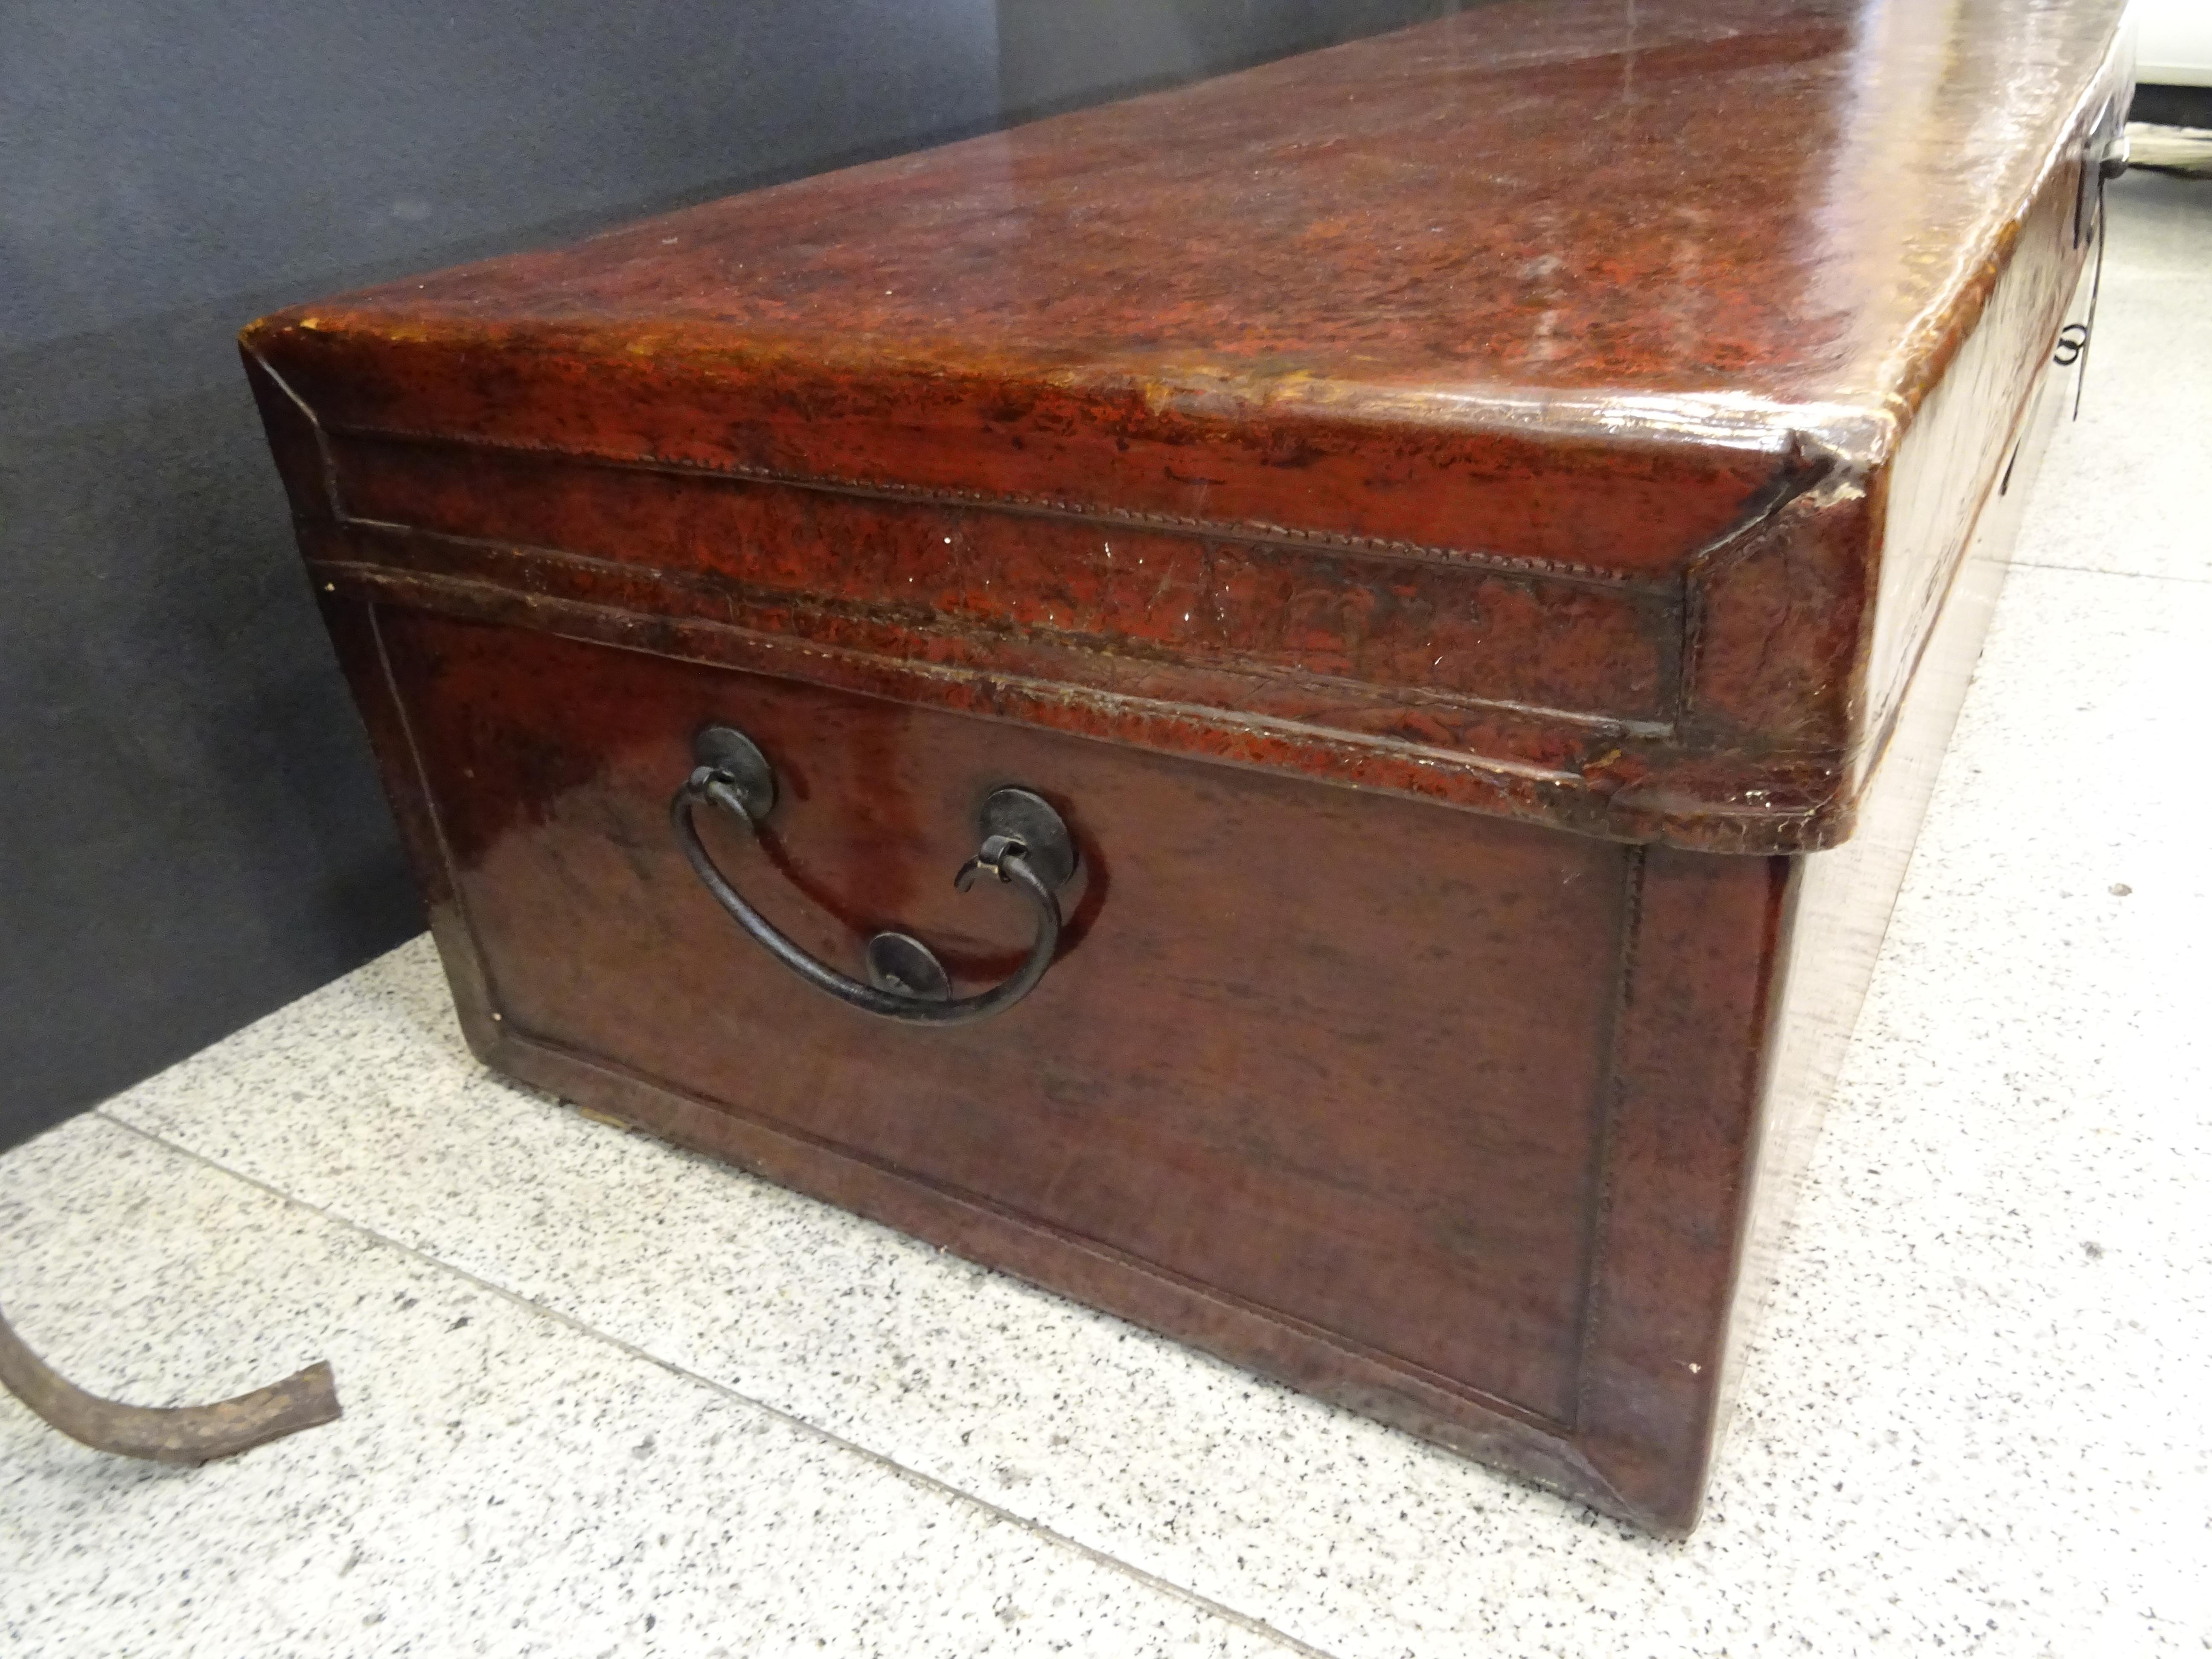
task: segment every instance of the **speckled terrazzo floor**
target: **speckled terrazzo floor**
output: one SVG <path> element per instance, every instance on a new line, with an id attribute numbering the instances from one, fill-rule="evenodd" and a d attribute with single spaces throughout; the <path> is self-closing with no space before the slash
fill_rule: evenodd
<path id="1" fill-rule="evenodd" d="M 484 1075 L 461 1048 L 428 944 L 417 941 L 0 1160 L 0 1291 L 26 1336 L 88 1387 L 148 1403 L 216 1396 L 329 1356 L 348 1408 L 341 1423 L 196 1473 L 110 1462 L 57 1437 L 0 1395 L 0 1650 L 12 1655 L 882 1654 L 1499 1656 L 2201 1654 L 2212 1650 L 2212 887 L 2203 852 L 2212 796 L 2197 728 L 2212 649 L 2212 185 L 2137 176 L 2122 181 L 2087 409 L 2058 438 L 1860 1028 L 1702 1530 L 1686 1546 L 1658 1545 L 1571 1505 L 831 1210 L 599 1123 Z"/>

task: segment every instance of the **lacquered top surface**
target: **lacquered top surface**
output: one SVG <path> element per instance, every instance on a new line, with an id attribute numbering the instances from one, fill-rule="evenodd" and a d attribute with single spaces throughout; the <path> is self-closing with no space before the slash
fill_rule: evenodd
<path id="1" fill-rule="evenodd" d="M 1960 330 L 1960 309 L 2057 154 L 2115 30 L 2119 0 L 1519 0 L 1210 82 L 705 205 L 552 252 L 500 258 L 312 307 L 311 329 L 466 334 L 631 358 L 739 356 L 979 373 L 1000 382 L 1140 387 L 1163 400 L 1317 404 L 1425 422 L 1616 429 L 1820 428 L 1838 446 L 1882 451 Z"/>

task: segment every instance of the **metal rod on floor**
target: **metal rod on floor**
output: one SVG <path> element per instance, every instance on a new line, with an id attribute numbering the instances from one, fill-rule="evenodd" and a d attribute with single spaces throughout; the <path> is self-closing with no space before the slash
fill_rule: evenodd
<path id="1" fill-rule="evenodd" d="M 51 1426 L 96 1450 L 167 1463 L 193 1466 L 229 1456 L 337 1419 L 342 1414 L 331 1365 L 320 1360 L 275 1385 L 207 1406 L 167 1408 L 134 1407 L 101 1399 L 76 1387 L 46 1364 L 20 1339 L 0 1310 L 0 1383 Z"/>

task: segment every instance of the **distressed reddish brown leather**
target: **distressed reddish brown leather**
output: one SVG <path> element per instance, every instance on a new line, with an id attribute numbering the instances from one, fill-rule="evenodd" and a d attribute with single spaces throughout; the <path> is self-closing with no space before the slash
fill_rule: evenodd
<path id="1" fill-rule="evenodd" d="M 1972 0 L 1937 9 L 1838 0 L 1522 0 L 1189 88 L 690 210 L 559 251 L 510 257 L 291 310 L 248 328 L 243 343 L 308 560 L 419 871 L 471 1043 L 499 1067 L 1669 1532 L 1692 1525 L 1757 1289 L 1978 647 L 2007 535 L 2056 405 L 2045 370 L 2062 320 L 2081 320 L 2096 223 L 2093 161 L 2118 116 L 2118 0 Z M 1061 807 L 1083 860 L 1059 959 L 1015 1011 L 957 1030 L 878 1025 L 807 988 L 733 931 L 669 840 L 666 804 L 704 721 L 742 724 L 774 757 L 781 793 L 757 844 L 722 836 L 714 854 L 808 951 L 846 964 L 876 928 L 918 929 L 966 993 L 1021 960 L 1021 916 L 950 887 L 988 790 L 1022 782 Z"/>
<path id="2" fill-rule="evenodd" d="M 1941 592 L 2080 267 L 2074 200 L 2117 5 L 1994 0 L 1911 16 L 1856 0 L 1525 1 L 1204 83 L 689 210 L 556 252 L 498 259 L 284 313 L 248 331 L 247 349 L 312 410 L 327 438 L 342 524 L 315 549 L 329 562 L 538 586 L 592 605 L 635 605 L 631 571 L 664 573 L 709 613 L 762 635 L 834 647 L 839 681 L 1087 732 L 1330 775 L 1618 836 L 1720 849 L 1787 851 L 1838 841 L 1928 618 L 1911 587 Z M 1933 432 L 1926 396 L 1977 328 L 1994 340 L 1961 435 Z M 1892 489 L 1916 445 L 1943 455 L 1942 497 L 1901 518 Z"/>

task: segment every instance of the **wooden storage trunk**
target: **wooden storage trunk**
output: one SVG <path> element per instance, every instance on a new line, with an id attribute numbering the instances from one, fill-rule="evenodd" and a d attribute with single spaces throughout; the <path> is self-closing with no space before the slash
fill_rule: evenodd
<path id="1" fill-rule="evenodd" d="M 682 211 L 556 252 L 507 257 L 290 311 L 249 327 L 243 343 L 311 569 L 418 869 L 469 1039 L 489 1065 L 1668 1532 L 1692 1525 L 1742 1335 L 1816 1103 L 1846 1038 L 1986 617 L 2006 537 L 2078 342 L 2099 228 L 2099 167 L 2125 104 L 2113 1 L 1522 0 L 1167 93 Z M 985 823 L 986 802 L 1013 786 L 1056 810 L 1078 856 L 1064 885 L 1032 799 Z"/>

